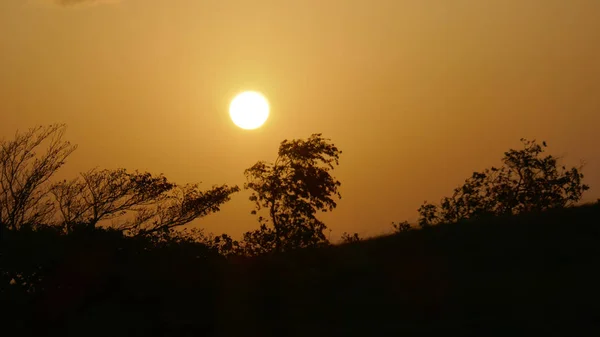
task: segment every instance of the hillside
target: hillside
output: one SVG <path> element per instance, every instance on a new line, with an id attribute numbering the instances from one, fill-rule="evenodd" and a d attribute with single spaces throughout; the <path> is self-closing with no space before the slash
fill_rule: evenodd
<path id="1" fill-rule="evenodd" d="M 593 335 L 591 328 L 598 332 L 594 322 L 600 321 L 600 262 L 600 208 L 596 205 L 506 218 L 493 218 L 478 222 L 442 225 L 421 230 L 323 249 L 258 259 L 247 264 L 230 263 L 225 286 L 217 335 L 232 336 L 371 336 L 455 334 L 460 336 L 555 335 L 571 336 L 579 334 Z"/>
<path id="2" fill-rule="evenodd" d="M 20 335 L 107 336 L 401 336 L 454 334 L 461 336 L 545 335 L 556 336 L 595 335 L 600 331 L 594 323 L 600 320 L 600 262 L 600 206 L 593 205 L 542 213 L 444 225 L 342 245 L 256 258 L 214 258 L 193 247 L 147 251 L 125 241 L 113 240 L 104 234 L 90 239 L 66 238 L 51 249 L 47 239 L 38 235 L 32 245 L 18 253 L 33 261 L 48 259 L 49 275 L 39 288 L 42 294 L 30 298 L 3 284 L 0 290 L 4 327 L 15 329 Z M 12 261 L 8 253 L 3 261 Z"/>

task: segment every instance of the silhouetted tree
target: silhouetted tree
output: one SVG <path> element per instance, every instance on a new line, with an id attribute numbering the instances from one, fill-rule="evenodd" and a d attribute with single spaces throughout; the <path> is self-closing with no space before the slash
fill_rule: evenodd
<path id="1" fill-rule="evenodd" d="M 344 243 L 348 243 L 357 242 L 361 241 L 361 238 L 360 238 L 358 233 L 355 233 L 351 235 L 349 233 L 345 232 L 344 232 L 341 237 L 342 242 Z"/>
<path id="2" fill-rule="evenodd" d="M 236 186 L 215 186 L 203 192 L 196 183 L 180 186 L 171 183 L 162 175 L 154 176 L 149 173 L 129 172 L 125 169 L 109 170 L 91 170 L 72 180 L 52 184 L 48 181 L 77 147 L 62 139 L 66 129 L 66 125 L 51 125 L 46 127 L 35 127 L 24 133 L 17 133 L 13 141 L 0 141 L 0 231 L 5 228 L 12 230 L 17 229 L 25 225 L 34 226 L 53 224 L 57 221 L 70 233 L 75 225 L 93 230 L 102 220 L 114 220 L 113 227 L 127 234 L 143 235 L 184 225 L 198 218 L 219 210 L 220 205 L 229 200 L 231 195 L 240 189 Z M 128 215 L 128 221 L 123 217 L 116 222 L 115 218 Z"/>
<path id="3" fill-rule="evenodd" d="M 285 140 L 280 144 L 277 160 L 273 164 L 261 161 L 245 171 L 247 182 L 244 187 L 253 191 L 250 200 L 255 202 L 256 209 L 252 213 L 265 209 L 268 213 L 268 219 L 259 215 L 260 229 L 245 234 L 244 241 L 251 251 L 280 251 L 323 244 L 328 242 L 324 234 L 325 224 L 316 218 L 317 211 L 333 210 L 336 206 L 335 197 L 340 198 L 338 190 L 340 183 L 329 172 L 339 163 L 340 149 L 319 134 L 314 134 L 306 140 Z"/>
<path id="4" fill-rule="evenodd" d="M 581 167 L 568 168 L 558 165 L 558 159 L 552 155 L 543 156 L 544 150 L 547 146 L 546 142 L 539 144 L 535 141 L 521 140 L 525 148 L 518 150 L 512 149 L 504 153 L 503 164 L 500 168 L 493 167 L 482 172 L 476 172 L 461 186 L 455 189 L 452 196 L 443 198 L 439 206 L 425 202 L 418 210 L 420 214 L 419 225 L 424 226 L 446 222 L 452 222 L 489 215 L 504 215 L 558 208 L 572 205 L 581 199 L 582 193 L 590 188 L 582 182 Z"/>
<path id="5" fill-rule="evenodd" d="M 30 225 L 48 223 L 54 215 L 53 203 L 49 195 L 48 181 L 65 162 L 67 158 L 77 147 L 62 139 L 66 129 L 66 125 L 52 125 L 45 127 L 34 127 L 23 133 L 17 132 L 14 139 L 10 141 L 0 140 L 0 227 L 5 226 L 10 229 L 16 229 L 26 224 Z M 37 151 L 46 144 L 45 152 L 38 155 Z"/>

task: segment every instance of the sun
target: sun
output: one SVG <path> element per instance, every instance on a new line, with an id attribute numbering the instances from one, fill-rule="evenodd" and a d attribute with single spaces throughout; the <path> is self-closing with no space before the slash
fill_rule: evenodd
<path id="1" fill-rule="evenodd" d="M 269 104 L 266 98 L 258 92 L 252 91 L 247 91 L 239 94 L 230 102 L 229 112 L 230 116 L 235 125 L 243 129 L 252 130 L 250 129 L 255 129 L 263 125 L 266 121 L 269 115 Z"/>

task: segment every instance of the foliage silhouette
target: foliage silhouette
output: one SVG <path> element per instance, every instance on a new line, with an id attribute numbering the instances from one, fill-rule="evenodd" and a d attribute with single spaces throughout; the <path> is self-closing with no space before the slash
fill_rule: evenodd
<path id="1" fill-rule="evenodd" d="M 538 211 L 569 206 L 580 200 L 583 193 L 590 187 L 582 183 L 583 175 L 580 168 L 575 167 L 568 169 L 564 166 L 559 166 L 557 158 L 551 155 L 542 156 L 548 144 L 521 139 L 525 148 L 518 150 L 512 149 L 504 153 L 503 164 L 500 168 L 493 167 L 482 172 L 476 172 L 461 186 L 455 189 L 452 196 L 443 198 L 439 206 L 425 202 L 418 210 L 420 216 L 419 225 L 424 227 L 430 225 L 488 216 L 496 216 Z"/>
<path id="2" fill-rule="evenodd" d="M 259 215 L 260 229 L 244 234 L 244 242 L 251 253 L 263 253 L 273 251 L 279 252 L 291 249 L 316 246 L 329 243 L 323 232 L 326 228 L 325 224 L 316 218 L 317 211 L 332 211 L 336 206 L 335 198 L 341 198 L 338 188 L 341 184 L 329 173 L 339 162 L 340 150 L 320 134 L 314 134 L 305 140 L 284 140 L 280 145 L 277 158 L 274 163 L 260 161 L 245 171 L 247 182 L 244 187 L 253 191 L 250 200 L 255 203 L 255 210 L 251 213 L 256 214 L 264 209 L 268 214 L 268 218 Z"/>
<path id="3" fill-rule="evenodd" d="M 351 236 L 349 233 L 345 232 L 343 233 L 342 234 L 341 239 L 343 243 L 350 243 L 362 241 L 358 233 L 353 233 Z"/>
<path id="4" fill-rule="evenodd" d="M 394 230 L 395 233 L 401 233 L 409 231 L 413 228 L 412 227 L 407 221 L 403 221 L 398 223 L 392 222 L 392 226 Z"/>

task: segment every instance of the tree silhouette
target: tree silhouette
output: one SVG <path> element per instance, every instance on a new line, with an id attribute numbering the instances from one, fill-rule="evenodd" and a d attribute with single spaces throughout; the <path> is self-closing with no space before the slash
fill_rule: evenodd
<path id="1" fill-rule="evenodd" d="M 305 140 L 284 140 L 280 145 L 277 158 L 274 163 L 260 161 L 245 171 L 247 182 L 244 188 L 253 190 L 250 200 L 256 203 L 253 215 L 264 209 L 268 212 L 268 219 L 259 215 L 260 229 L 244 234 L 244 241 L 251 251 L 281 251 L 327 243 L 327 239 L 323 232 L 326 228 L 325 224 L 316 218 L 317 211 L 331 211 L 337 206 L 334 198 L 341 198 L 338 188 L 341 184 L 329 173 L 339 162 L 340 150 L 320 134 L 314 134 Z"/>
<path id="2" fill-rule="evenodd" d="M 439 206 L 425 202 L 418 210 L 420 215 L 419 224 L 425 226 L 446 222 L 453 222 L 490 215 L 501 215 L 516 214 L 570 206 L 580 200 L 583 192 L 590 188 L 582 182 L 581 167 L 568 168 L 558 165 L 558 159 L 552 155 L 542 156 L 548 144 L 521 139 L 524 146 L 520 151 L 512 149 L 504 153 L 503 164 L 500 168 L 493 167 L 482 172 L 476 172 L 461 186 L 455 189 L 452 196 L 443 198 Z"/>
<path id="3" fill-rule="evenodd" d="M 23 133 L 17 132 L 13 141 L 0 140 L 0 227 L 6 227 L 10 229 L 16 229 L 24 225 L 42 224 L 50 222 L 54 213 L 54 205 L 49 195 L 48 181 L 63 165 L 68 157 L 77 147 L 62 139 L 66 130 L 66 125 L 57 124 L 44 127 L 34 127 Z M 37 151 L 46 144 L 45 152 L 38 156 Z"/>
<path id="4" fill-rule="evenodd" d="M 17 132 L 15 138 L 10 141 L 0 141 L 0 232 L 4 229 L 15 230 L 25 226 L 60 225 L 68 232 L 72 232 L 75 226 L 93 229 L 103 220 L 113 220 L 112 226 L 125 234 L 136 235 L 145 235 L 158 231 L 167 231 L 172 228 L 184 225 L 196 219 L 217 211 L 221 205 L 229 200 L 232 194 L 240 190 L 237 186 L 214 186 L 209 190 L 201 191 L 198 184 L 177 185 L 170 182 L 162 175 L 155 176 L 149 173 L 129 172 L 125 169 L 107 170 L 94 169 L 80 174 L 77 178 L 52 184 L 49 180 L 65 162 L 67 158 L 77 147 L 62 139 L 67 126 L 60 124 L 43 127 L 35 127 L 24 133 Z"/>

